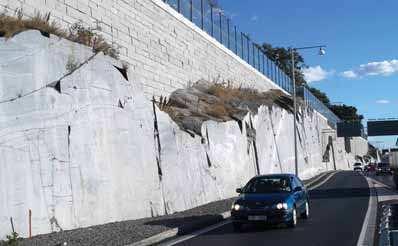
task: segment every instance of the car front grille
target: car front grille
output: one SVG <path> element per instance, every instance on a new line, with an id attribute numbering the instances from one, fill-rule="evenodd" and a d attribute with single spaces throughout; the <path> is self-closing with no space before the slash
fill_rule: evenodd
<path id="1" fill-rule="evenodd" d="M 246 202 L 246 207 L 250 209 L 265 209 L 263 210 L 271 209 L 273 205 L 268 202 L 256 202 L 252 201 L 250 202 Z"/>

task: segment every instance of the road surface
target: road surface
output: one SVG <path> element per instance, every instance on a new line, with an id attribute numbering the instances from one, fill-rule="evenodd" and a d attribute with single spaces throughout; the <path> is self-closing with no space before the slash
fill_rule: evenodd
<path id="1" fill-rule="evenodd" d="M 394 189 L 395 189 L 395 185 L 393 180 L 393 176 L 389 174 L 385 174 L 375 175 L 375 173 L 371 173 L 373 174 L 368 175 L 372 178 Z"/>
<path id="2" fill-rule="evenodd" d="M 308 245 L 325 246 L 329 245 L 350 246 L 356 245 L 360 234 L 368 206 L 369 198 L 369 189 L 366 179 L 359 173 L 348 171 L 344 171 L 336 174 L 324 184 L 315 189 L 310 192 L 310 217 L 307 221 L 303 220 L 299 220 L 297 227 L 293 229 L 281 228 L 258 227 L 250 226 L 244 228 L 243 232 L 239 233 L 235 233 L 230 223 L 198 236 L 174 245 L 197 245 L 199 246 L 222 245 Z"/>

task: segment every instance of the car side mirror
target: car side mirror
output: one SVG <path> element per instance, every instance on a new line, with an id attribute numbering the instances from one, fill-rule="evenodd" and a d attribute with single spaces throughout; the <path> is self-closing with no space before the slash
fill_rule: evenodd
<path id="1" fill-rule="evenodd" d="M 238 193 L 242 193 L 242 188 L 237 188 L 236 191 Z"/>
<path id="2" fill-rule="evenodd" d="M 294 191 L 295 192 L 299 192 L 303 190 L 302 187 L 299 186 L 295 188 Z"/>

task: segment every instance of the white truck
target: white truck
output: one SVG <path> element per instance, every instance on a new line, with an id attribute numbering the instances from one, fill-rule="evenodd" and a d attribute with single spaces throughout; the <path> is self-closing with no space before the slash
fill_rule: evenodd
<path id="1" fill-rule="evenodd" d="M 393 176 L 394 182 L 396 186 L 397 190 L 398 188 L 398 151 L 396 150 L 389 152 L 388 156 L 390 167 L 393 172 Z"/>

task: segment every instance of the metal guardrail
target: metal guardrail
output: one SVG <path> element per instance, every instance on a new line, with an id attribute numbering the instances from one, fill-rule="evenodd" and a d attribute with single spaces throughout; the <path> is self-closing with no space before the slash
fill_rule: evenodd
<path id="1" fill-rule="evenodd" d="M 218 41 L 245 61 L 258 71 L 270 79 L 279 86 L 289 93 L 293 94 L 293 84 L 291 78 L 273 61 L 265 54 L 258 44 L 252 41 L 248 35 L 240 31 L 236 25 L 234 25 L 230 19 L 224 15 L 223 10 L 215 6 L 211 0 L 162 0 L 166 3 Z M 337 123 L 341 120 L 335 115 L 309 91 L 305 90 L 304 95 L 304 99 L 312 107 L 327 118 L 335 128 Z"/>

